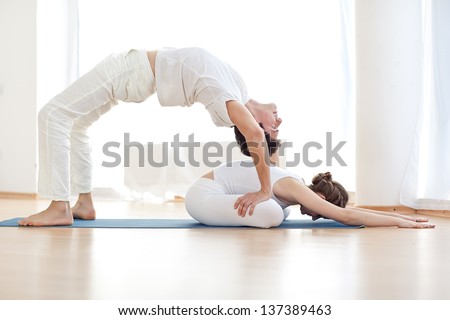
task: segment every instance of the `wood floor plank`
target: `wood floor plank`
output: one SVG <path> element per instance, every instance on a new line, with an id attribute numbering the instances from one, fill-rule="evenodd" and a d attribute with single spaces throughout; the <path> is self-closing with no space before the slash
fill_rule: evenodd
<path id="1" fill-rule="evenodd" d="M 450 299 L 450 219 L 441 217 L 429 217 L 437 227 L 433 230 L 419 230 L 388 228 L 342 229 L 272 229 L 268 230 L 210 229 L 61 229 L 39 228 L 0 228 L 0 299 Z M 182 203 L 153 204 L 142 202 L 99 202 L 97 206 L 98 218 L 163 217 L 187 217 Z M 0 220 L 26 215 L 45 209 L 46 201 L 25 199 L 1 199 L 0 204 Z"/>

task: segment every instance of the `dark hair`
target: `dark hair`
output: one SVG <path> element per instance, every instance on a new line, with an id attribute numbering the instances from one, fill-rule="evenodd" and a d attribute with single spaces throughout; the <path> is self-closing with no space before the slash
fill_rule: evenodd
<path id="1" fill-rule="evenodd" d="M 235 138 L 238 145 L 239 146 L 242 153 L 247 156 L 251 156 L 250 151 L 249 153 L 247 142 L 244 136 L 236 126 L 234 126 Z M 272 156 L 278 149 L 280 144 L 280 140 L 276 139 L 277 140 L 272 140 L 269 134 L 270 133 L 264 132 L 267 145 L 269 151 L 269 155 Z M 263 128 L 262 124 L 260 123 L 261 128 Z"/>
<path id="2" fill-rule="evenodd" d="M 345 208 L 349 198 L 348 194 L 344 187 L 339 183 L 332 180 L 332 176 L 330 172 L 324 173 L 318 173 L 312 180 L 312 184 L 308 187 L 316 193 L 321 193 L 325 198 L 325 200 L 335 205 L 340 207 Z"/>

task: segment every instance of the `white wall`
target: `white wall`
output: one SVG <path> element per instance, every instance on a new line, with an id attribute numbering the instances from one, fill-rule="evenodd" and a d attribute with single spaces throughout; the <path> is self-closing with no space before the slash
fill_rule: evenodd
<path id="1" fill-rule="evenodd" d="M 418 109 L 421 97 L 421 0 L 392 0 L 388 1 L 358 0 L 355 7 L 356 21 L 356 133 L 357 139 L 356 150 L 356 204 L 361 205 L 392 206 L 398 205 L 401 186 L 405 173 L 413 141 Z"/>
<path id="2" fill-rule="evenodd" d="M 36 151 L 37 142 L 36 125 L 36 0 L 0 0 L 0 37 L 1 41 L 0 48 L 0 192 L 36 193 L 36 164 L 37 160 Z"/>
<path id="3" fill-rule="evenodd" d="M 357 139 L 357 174 L 356 185 L 357 193 L 356 202 L 360 205 L 397 205 L 400 188 L 411 146 L 416 121 L 415 117 L 420 95 L 420 70 L 421 0 L 395 0 L 387 1 L 357 0 L 356 5 L 356 46 L 357 66 L 356 71 Z M 0 37 L 1 41 L 0 60 L 0 191 L 32 193 L 36 192 L 36 86 L 37 81 L 36 68 L 36 0 L 0 0 Z"/>

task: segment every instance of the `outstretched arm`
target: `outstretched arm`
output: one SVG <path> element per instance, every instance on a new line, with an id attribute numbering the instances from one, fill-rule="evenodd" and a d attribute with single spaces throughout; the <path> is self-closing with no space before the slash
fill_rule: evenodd
<path id="1" fill-rule="evenodd" d="M 270 199 L 271 194 L 270 171 L 268 164 L 269 162 L 269 154 L 267 149 L 264 145 L 265 138 L 263 130 L 258 124 L 246 107 L 241 104 L 237 101 L 227 101 L 227 110 L 230 118 L 244 136 L 249 147 L 249 151 L 253 159 L 261 186 L 261 191 L 246 194 L 238 199 L 235 204 L 235 209 L 238 208 L 238 214 L 244 217 L 248 209 L 250 215 L 252 215 L 255 207 L 258 203 Z"/>
<path id="2" fill-rule="evenodd" d="M 291 204 L 300 204 L 312 211 L 323 216 L 348 225 L 364 225 L 370 227 L 388 227 L 395 226 L 401 228 L 433 228 L 434 225 L 426 223 L 420 223 L 406 219 L 402 216 L 396 216 L 374 213 L 373 210 L 369 210 L 354 208 L 342 208 L 328 202 L 320 197 L 306 186 L 293 178 L 286 178 L 278 181 L 274 186 L 274 194 L 281 200 Z"/>
<path id="3" fill-rule="evenodd" d="M 407 220 L 418 222 L 428 222 L 428 220 L 427 218 L 419 217 L 414 217 L 400 214 L 391 212 L 380 211 L 362 208 L 357 208 L 358 211 L 362 211 L 370 213 L 375 214 L 381 215 L 394 217 L 401 218 Z"/>

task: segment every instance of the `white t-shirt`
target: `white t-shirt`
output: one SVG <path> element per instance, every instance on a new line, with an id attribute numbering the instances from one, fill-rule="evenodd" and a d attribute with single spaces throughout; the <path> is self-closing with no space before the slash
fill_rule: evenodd
<path id="1" fill-rule="evenodd" d="M 214 169 L 214 180 L 220 184 L 225 188 L 227 194 L 243 194 L 260 191 L 261 187 L 256 169 L 252 161 L 236 161 L 234 162 L 224 164 Z M 289 177 L 295 178 L 304 184 L 304 180 L 298 176 L 279 167 L 271 166 L 270 171 L 271 184 L 272 188 L 275 183 L 282 178 Z M 276 198 L 272 190 L 272 194 L 271 198 L 277 202 L 283 209 L 289 206 Z"/>
<path id="2" fill-rule="evenodd" d="M 229 117 L 226 106 L 226 102 L 232 100 L 238 101 L 244 105 L 251 99 L 248 96 L 246 87 L 244 82 L 237 72 L 227 64 L 203 49 L 199 48 L 184 48 L 180 49 L 172 48 L 164 48 L 159 50 L 156 56 L 155 67 L 155 78 L 157 95 L 161 106 L 190 106 L 196 102 L 203 104 L 209 112 L 212 119 L 216 126 L 225 126 L 230 127 L 234 125 Z"/>

